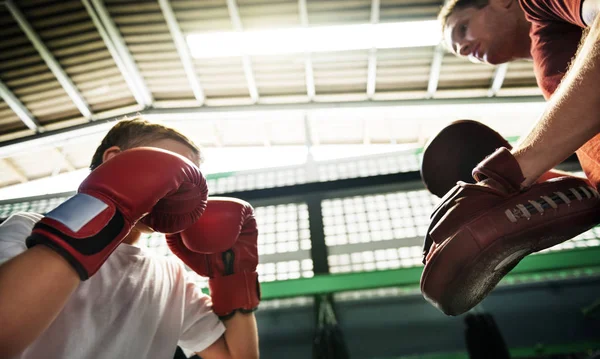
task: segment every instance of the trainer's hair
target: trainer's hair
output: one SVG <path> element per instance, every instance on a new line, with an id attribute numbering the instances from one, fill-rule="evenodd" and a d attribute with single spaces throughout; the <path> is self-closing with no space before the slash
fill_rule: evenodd
<path id="1" fill-rule="evenodd" d="M 110 130 L 103 139 L 92 158 L 90 169 L 93 170 L 103 162 L 103 156 L 105 151 L 110 147 L 117 146 L 122 150 L 124 150 L 147 145 L 152 142 L 165 139 L 170 139 L 175 140 L 188 146 L 200 160 L 201 158 L 200 148 L 192 141 L 180 132 L 172 128 L 156 123 L 152 123 L 140 116 L 131 118 L 125 117 L 114 126 Z"/>
<path id="2" fill-rule="evenodd" d="M 489 0 L 449 0 L 441 9 L 439 13 L 437 18 L 442 30 L 445 29 L 447 22 L 448 18 L 454 11 L 471 7 L 474 7 L 479 9 L 484 7 L 489 4 Z"/>

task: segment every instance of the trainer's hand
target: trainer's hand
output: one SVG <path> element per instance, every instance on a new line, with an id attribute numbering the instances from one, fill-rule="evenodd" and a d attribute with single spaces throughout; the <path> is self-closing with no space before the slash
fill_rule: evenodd
<path id="1" fill-rule="evenodd" d="M 180 233 L 167 235 L 167 242 L 172 252 L 193 270 L 200 275 L 209 278 L 210 291 L 213 302 L 213 310 L 218 316 L 225 317 L 231 315 L 237 310 L 244 312 L 250 312 L 256 309 L 260 301 L 260 287 L 256 270 L 258 263 L 258 253 L 257 246 L 258 230 L 252 206 L 247 202 L 233 198 L 217 197 L 212 197 L 208 201 L 206 210 L 202 217 L 191 227 Z"/>
<path id="2" fill-rule="evenodd" d="M 67 259 L 83 280 L 94 274 L 140 219 L 149 213 L 148 224 L 156 231 L 167 233 L 178 232 L 190 226 L 202 215 L 206 206 L 208 192 L 205 179 L 196 165 L 184 157 L 172 152 L 156 148 L 141 147 L 124 151 L 104 163 L 90 173 L 80 186 L 77 194 L 50 212 L 39 222 L 35 225 L 31 235 L 26 241 L 28 248 L 42 243 L 51 248 Z"/>

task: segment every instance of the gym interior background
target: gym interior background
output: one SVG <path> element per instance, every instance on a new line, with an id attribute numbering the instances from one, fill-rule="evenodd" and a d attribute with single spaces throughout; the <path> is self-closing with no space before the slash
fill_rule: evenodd
<path id="1" fill-rule="evenodd" d="M 259 229 L 260 276 L 264 300 L 257 313 L 262 358 L 310 358 L 318 350 L 338 350 L 340 358 L 390 359 L 411 358 L 469 358 L 468 347 L 507 344 L 512 358 L 589 358 L 600 346 L 600 228 L 593 229 L 568 242 L 525 259 L 480 306 L 460 317 L 447 317 L 424 301 L 419 291 L 422 240 L 431 210 L 439 200 L 424 189 L 418 172 L 421 152 L 428 139 L 450 121 L 466 118 L 484 122 L 513 142 L 532 125 L 545 107 L 529 61 L 494 67 L 469 63 L 444 51 L 435 19 L 443 0 L 435 0 L 12 0 L 0 3 L 0 221 L 16 211 L 46 212 L 68 198 L 88 172 L 89 159 L 104 134 L 120 117 L 138 115 L 178 128 L 202 146 L 211 195 L 235 196 L 255 205 Z M 160 234 L 146 237 L 141 245 L 167 256 L 171 255 Z M 562 169 L 581 171 L 575 159 L 561 164 Z"/>

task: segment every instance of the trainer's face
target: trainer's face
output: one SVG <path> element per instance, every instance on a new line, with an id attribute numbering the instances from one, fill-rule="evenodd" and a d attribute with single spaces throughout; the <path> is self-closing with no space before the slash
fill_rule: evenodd
<path id="1" fill-rule="evenodd" d="M 506 0 L 490 0 L 489 4 L 481 8 L 469 7 L 456 10 L 448 17 L 444 32 L 444 40 L 453 53 L 461 57 L 465 57 L 475 63 L 486 63 L 495 65 L 511 61 L 517 57 L 517 50 L 518 22 L 514 15 L 514 11 L 509 11 L 506 6 Z"/>

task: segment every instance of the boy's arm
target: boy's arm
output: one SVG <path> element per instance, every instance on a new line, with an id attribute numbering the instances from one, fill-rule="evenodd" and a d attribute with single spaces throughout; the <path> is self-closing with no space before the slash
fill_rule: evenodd
<path id="1" fill-rule="evenodd" d="M 60 312 L 80 282 L 79 276 L 70 264 L 60 255 L 46 246 L 35 246 L 0 265 L 0 321 L 4 330 L 0 330 L 0 357 L 9 358 L 21 352 L 37 338 L 53 321 Z"/>
<path id="2" fill-rule="evenodd" d="M 255 317 L 253 313 L 242 313 L 238 312 L 230 318 L 223 321 L 226 328 L 224 335 L 218 340 L 210 346 L 197 354 L 204 359 L 250 359 L 259 358 L 258 333 Z"/>

